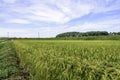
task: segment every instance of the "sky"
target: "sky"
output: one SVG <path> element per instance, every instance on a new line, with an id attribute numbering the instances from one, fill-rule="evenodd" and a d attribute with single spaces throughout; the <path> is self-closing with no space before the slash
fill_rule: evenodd
<path id="1" fill-rule="evenodd" d="M 38 37 L 38 33 L 39 35 L 39 37 L 55 37 L 57 34 L 65 32 L 71 32 L 75 31 L 77 32 L 96 31 L 101 31 L 116 32 L 120 32 L 120 0 L 0 0 L 0 37 L 8 37 L 6 36 L 13 37 Z M 9 32 L 9 36 L 8 34 Z"/>

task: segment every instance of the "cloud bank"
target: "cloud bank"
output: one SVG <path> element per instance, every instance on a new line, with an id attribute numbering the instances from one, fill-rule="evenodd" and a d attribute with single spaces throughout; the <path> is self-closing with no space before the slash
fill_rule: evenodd
<path id="1" fill-rule="evenodd" d="M 82 31 L 82 32 L 86 31 L 97 30 L 114 31 L 120 31 L 120 10 L 119 3 L 120 5 L 120 0 L 1 0 L 0 3 L 0 23 L 1 21 L 0 28 L 0 37 L 7 36 L 6 33 L 9 32 L 11 33 L 11 37 L 37 37 L 38 32 L 39 32 L 41 37 L 54 37 L 56 34 L 64 32 L 73 31 Z"/>

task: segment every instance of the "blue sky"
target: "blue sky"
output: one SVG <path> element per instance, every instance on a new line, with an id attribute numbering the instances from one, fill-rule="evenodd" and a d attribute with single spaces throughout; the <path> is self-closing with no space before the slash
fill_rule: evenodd
<path id="1" fill-rule="evenodd" d="M 6 37 L 8 31 L 10 37 L 38 37 L 38 33 L 39 31 L 40 37 L 54 37 L 58 34 L 64 32 L 77 31 L 81 32 L 90 31 L 103 31 L 116 32 L 120 31 L 120 0 L 0 0 L 0 37 Z"/>

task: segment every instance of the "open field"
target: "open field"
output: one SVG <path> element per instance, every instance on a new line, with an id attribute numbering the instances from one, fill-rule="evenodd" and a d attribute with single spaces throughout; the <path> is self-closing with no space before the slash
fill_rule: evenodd
<path id="1" fill-rule="evenodd" d="M 28 40 L 15 40 L 13 41 L 17 54 L 18 52 L 18 55 L 21 60 L 21 65 L 25 67 L 31 74 L 32 80 L 120 80 L 120 41 L 115 41 L 110 40 L 98 41 L 97 40 L 91 41 L 71 40 Z"/>

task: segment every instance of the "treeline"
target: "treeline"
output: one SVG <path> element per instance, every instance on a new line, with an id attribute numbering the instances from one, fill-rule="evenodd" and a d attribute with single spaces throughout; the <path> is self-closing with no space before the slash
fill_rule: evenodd
<path id="1" fill-rule="evenodd" d="M 89 36 L 102 36 L 115 35 L 120 35 L 120 32 L 110 32 L 110 33 L 106 31 L 91 31 L 87 32 L 70 32 L 62 33 L 57 35 L 56 38 L 61 38 L 61 37 L 65 38 L 69 37 L 67 38 L 72 37 L 76 37 Z"/>

